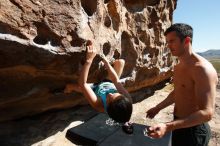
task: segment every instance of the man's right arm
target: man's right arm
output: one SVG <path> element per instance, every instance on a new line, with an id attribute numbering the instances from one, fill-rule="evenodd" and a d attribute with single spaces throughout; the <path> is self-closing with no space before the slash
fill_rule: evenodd
<path id="1" fill-rule="evenodd" d="M 152 118 L 156 117 L 154 116 L 159 113 L 159 111 L 174 103 L 174 89 L 167 97 L 166 99 L 165 99 L 157 105 L 154 107 L 150 109 L 145 113 L 147 113 L 146 117 Z"/>
<path id="2" fill-rule="evenodd" d="M 174 89 L 167 97 L 168 98 L 164 99 L 161 103 L 159 103 L 156 107 L 161 110 L 174 103 L 174 97 L 173 99 L 174 95 Z"/>

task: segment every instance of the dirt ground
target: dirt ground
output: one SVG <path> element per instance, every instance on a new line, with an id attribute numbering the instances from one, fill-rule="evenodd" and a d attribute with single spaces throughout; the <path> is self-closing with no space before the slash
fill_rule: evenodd
<path id="1" fill-rule="evenodd" d="M 48 112 L 43 114 L 14 121 L 2 123 L 0 123 L 0 145 L 3 146 L 59 146 L 74 146 L 75 144 L 71 143 L 65 136 L 68 129 L 76 126 L 88 120 L 95 112 L 90 106 L 86 105 L 86 106 L 77 107 L 70 109 L 59 111 Z M 164 122 L 172 120 L 172 112 L 173 106 L 170 106 L 163 110 L 153 119 L 145 119 L 146 114 L 145 113 L 148 109 L 152 107 L 164 99 L 170 92 L 173 88 L 171 84 L 167 84 L 166 86 L 163 86 L 156 89 L 151 89 L 147 88 L 132 94 L 132 96 L 136 96 L 136 100 L 134 106 L 133 113 L 131 119 L 132 122 L 148 125 L 151 125 L 160 122 Z M 209 146 L 220 146 L 220 86 L 219 84 L 217 91 L 216 103 L 215 108 L 215 114 L 213 118 L 209 123 L 211 127 L 212 133 L 212 137 Z"/>

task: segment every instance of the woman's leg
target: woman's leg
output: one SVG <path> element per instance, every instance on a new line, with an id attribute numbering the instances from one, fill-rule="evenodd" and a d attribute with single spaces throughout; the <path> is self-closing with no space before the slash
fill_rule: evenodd
<path id="1" fill-rule="evenodd" d="M 125 63 L 124 59 L 116 59 L 113 63 L 113 67 L 119 78 L 120 78 L 124 68 Z"/>

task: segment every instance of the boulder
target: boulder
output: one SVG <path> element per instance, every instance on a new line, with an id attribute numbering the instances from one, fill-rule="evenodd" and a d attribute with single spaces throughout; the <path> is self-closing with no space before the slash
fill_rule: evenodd
<path id="1" fill-rule="evenodd" d="M 1 113 L 0 121 L 15 119 L 30 115 L 36 114 L 54 109 L 59 109 L 71 107 L 85 103 L 85 99 L 78 94 L 64 94 L 63 90 L 66 84 L 71 82 L 76 83 L 85 57 L 85 44 L 88 40 L 92 41 L 94 46 L 99 50 L 99 54 L 105 54 L 110 60 L 119 58 L 123 58 L 126 62 L 122 77 L 124 79 L 125 87 L 131 92 L 146 87 L 152 86 L 170 78 L 172 74 L 173 60 L 169 51 L 166 47 L 164 32 L 172 23 L 172 14 L 176 7 L 176 0 L 169 0 L 165 1 L 155 0 L 96 0 L 88 1 L 90 0 L 1 0 L 0 3 L 0 115 Z M 103 67 L 100 62 L 102 60 L 97 56 L 92 64 L 89 79 L 90 82 L 96 82 L 103 78 Z"/>

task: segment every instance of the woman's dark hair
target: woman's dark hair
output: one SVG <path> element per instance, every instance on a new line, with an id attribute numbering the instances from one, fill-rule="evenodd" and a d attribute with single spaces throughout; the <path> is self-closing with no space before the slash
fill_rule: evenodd
<path id="1" fill-rule="evenodd" d="M 107 108 L 107 112 L 110 118 L 111 118 L 117 122 L 121 123 L 125 123 L 125 122 L 129 121 L 132 113 L 132 102 L 127 98 L 123 95 L 119 95 L 118 99 L 115 100 L 108 104 Z"/>
<path id="2" fill-rule="evenodd" d="M 165 34 L 166 35 L 171 32 L 176 32 L 177 35 L 180 39 L 182 42 L 186 37 L 190 37 L 191 38 L 191 42 L 192 44 L 193 34 L 193 29 L 190 25 L 182 23 L 177 23 L 172 25 L 165 31 L 164 35 Z"/>

